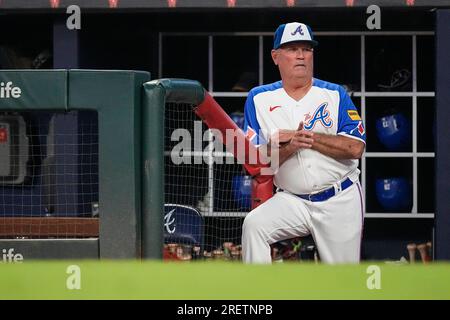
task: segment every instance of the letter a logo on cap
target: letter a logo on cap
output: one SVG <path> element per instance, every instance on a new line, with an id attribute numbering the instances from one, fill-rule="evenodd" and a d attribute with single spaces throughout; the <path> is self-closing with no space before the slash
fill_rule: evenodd
<path id="1" fill-rule="evenodd" d="M 313 46 L 315 46 L 319 43 L 315 40 L 314 40 L 312 31 L 310 27 L 302 23 L 294 22 L 289 23 L 280 25 L 275 32 L 274 37 L 274 44 L 273 48 L 277 49 L 284 44 L 292 42 L 299 41 L 309 42 Z"/>
<path id="2" fill-rule="evenodd" d="M 296 30 L 293 30 L 295 31 L 290 34 L 293 36 L 297 33 L 298 33 L 303 36 L 304 36 L 303 29 L 302 31 L 302 27 L 303 26 L 299 25 Z"/>

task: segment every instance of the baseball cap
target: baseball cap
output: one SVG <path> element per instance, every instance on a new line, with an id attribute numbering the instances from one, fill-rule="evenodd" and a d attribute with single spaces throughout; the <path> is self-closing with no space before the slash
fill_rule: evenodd
<path id="1" fill-rule="evenodd" d="M 308 25 L 301 23 L 295 22 L 291 22 L 293 23 L 282 24 L 276 29 L 274 36 L 274 49 L 278 49 L 281 46 L 287 43 L 302 41 L 303 42 L 309 42 L 313 47 L 318 45 L 318 41 L 314 40 L 313 34 L 311 29 Z"/>

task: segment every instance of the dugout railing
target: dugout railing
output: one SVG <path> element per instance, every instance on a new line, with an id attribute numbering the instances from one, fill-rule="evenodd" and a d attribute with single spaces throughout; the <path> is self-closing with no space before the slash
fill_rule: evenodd
<path id="1" fill-rule="evenodd" d="M 195 81 L 182 79 L 160 79 L 144 83 L 143 111 L 143 136 L 142 161 L 143 165 L 142 204 L 142 258 L 147 259 L 162 259 L 165 242 L 165 233 L 164 204 L 168 199 L 166 189 L 166 161 L 165 156 L 166 148 L 170 148 L 167 137 L 171 132 L 166 134 L 166 130 L 173 131 L 177 128 L 165 125 L 170 112 L 181 112 L 183 117 L 192 116 L 194 108 L 204 100 L 205 93 L 201 84 Z M 181 203 L 180 189 L 171 190 L 175 195 L 175 203 L 179 205 L 185 205 L 187 201 Z M 175 184 L 181 186 L 185 177 L 180 175 Z M 177 240 L 177 247 L 187 243 Z M 183 127 L 182 123 L 178 122 L 177 127 Z M 179 221 L 174 221 L 176 229 Z M 174 106 L 174 110 L 170 110 L 170 105 Z M 190 230 L 190 225 L 185 227 Z"/>
<path id="2" fill-rule="evenodd" d="M 142 153 L 143 157 L 142 161 L 144 170 L 143 177 L 142 232 L 143 258 L 154 259 L 161 259 L 164 240 L 163 233 L 164 217 L 162 213 L 164 212 L 164 188 L 165 184 L 164 179 L 164 137 L 165 107 L 166 103 L 188 104 L 193 108 L 204 100 L 204 90 L 200 83 L 196 81 L 180 79 L 161 79 L 148 82 L 144 84 L 143 113 L 143 146 Z"/>
<path id="3" fill-rule="evenodd" d="M 159 79 L 144 84 L 143 119 L 143 174 L 142 231 L 143 259 L 162 259 L 164 249 L 164 258 L 171 257 L 170 250 L 179 250 L 175 259 L 184 260 L 213 257 L 234 260 L 240 260 L 240 241 L 243 218 L 235 212 L 251 209 L 247 205 L 255 207 L 271 196 L 273 189 L 271 175 L 259 175 L 259 171 L 264 165 L 257 150 L 245 136 L 243 132 L 222 108 L 197 81 L 182 79 Z M 232 181 L 234 172 L 225 168 L 233 165 L 238 171 L 240 176 L 245 175 L 243 167 L 254 176 L 258 176 L 247 189 L 251 189 L 251 195 L 236 194 L 231 198 L 231 189 L 240 189 Z M 226 217 L 220 217 L 213 221 L 209 217 L 216 206 L 215 202 L 226 203 L 229 210 Z M 176 142 L 183 143 L 183 139 L 188 139 L 187 148 L 177 149 Z M 216 166 L 215 159 L 221 164 Z"/>

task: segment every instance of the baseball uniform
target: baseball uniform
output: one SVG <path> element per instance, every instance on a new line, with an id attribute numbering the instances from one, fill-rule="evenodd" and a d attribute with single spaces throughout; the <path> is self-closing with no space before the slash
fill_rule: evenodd
<path id="1" fill-rule="evenodd" d="M 358 159 L 337 160 L 312 149 L 299 149 L 274 172 L 274 183 L 278 191 L 273 197 L 249 213 L 244 221 L 242 239 L 244 263 L 271 263 L 270 244 L 293 237 L 312 235 L 316 243 L 321 260 L 326 263 L 359 263 L 363 221 L 364 203 L 359 178 Z M 296 130 L 300 122 L 304 121 L 304 130 L 331 135 L 340 135 L 365 142 L 365 131 L 362 121 L 351 99 L 341 86 L 314 78 L 312 86 L 303 98 L 297 101 L 287 94 L 280 81 L 251 89 L 245 105 L 245 119 L 244 130 L 248 138 L 256 145 L 265 144 L 272 133 L 279 129 L 287 129 Z"/>

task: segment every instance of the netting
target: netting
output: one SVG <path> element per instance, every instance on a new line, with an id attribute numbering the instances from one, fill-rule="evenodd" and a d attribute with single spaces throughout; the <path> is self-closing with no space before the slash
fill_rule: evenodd
<path id="1" fill-rule="evenodd" d="M 216 141 L 208 129 L 195 114 L 192 110 L 193 106 L 188 104 L 178 104 L 170 103 L 166 105 L 165 118 L 165 200 L 166 206 L 165 215 L 165 257 L 189 260 L 201 257 L 206 258 L 211 257 L 229 259 L 240 259 L 242 223 L 243 219 L 250 209 L 251 179 L 237 162 L 231 154 L 226 153 L 221 144 Z"/>
<path id="2" fill-rule="evenodd" d="M 62 113 L 41 111 L 15 113 L 9 112 L 0 112 L 0 238 L 61 238 L 98 237 L 98 126 L 97 113 L 89 111 L 77 111 Z"/>

